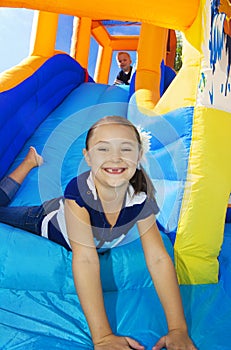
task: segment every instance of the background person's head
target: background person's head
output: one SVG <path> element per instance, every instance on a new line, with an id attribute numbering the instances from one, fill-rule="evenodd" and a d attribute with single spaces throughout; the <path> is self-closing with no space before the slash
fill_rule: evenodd
<path id="1" fill-rule="evenodd" d="M 126 52 L 118 52 L 117 57 L 116 57 L 119 68 L 125 72 L 129 72 L 131 64 L 132 64 L 132 62 L 130 54 Z"/>

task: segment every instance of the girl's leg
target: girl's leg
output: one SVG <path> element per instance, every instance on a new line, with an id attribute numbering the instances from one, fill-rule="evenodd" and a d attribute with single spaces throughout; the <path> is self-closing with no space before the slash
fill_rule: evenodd
<path id="1" fill-rule="evenodd" d="M 18 183 L 21 184 L 30 171 L 35 167 L 42 165 L 43 161 L 43 159 L 37 152 L 35 148 L 31 146 L 26 156 L 19 166 L 8 176 Z"/>
<path id="2" fill-rule="evenodd" d="M 49 200 L 38 206 L 29 206 L 7 207 L 0 207 L 0 222 L 31 232 L 38 235 L 41 235 L 41 225 L 43 220 L 45 216 L 54 211 L 58 209 L 60 204 L 59 203 L 63 197 L 60 197 Z"/>
<path id="3" fill-rule="evenodd" d="M 20 188 L 20 184 L 18 183 L 14 180 L 9 177 L 4 177 L 0 182 L 0 207 L 4 207 L 8 205 L 11 202 L 19 188 Z"/>
<path id="4" fill-rule="evenodd" d="M 11 202 L 13 198 L 20 186 L 23 181 L 29 172 L 35 167 L 40 166 L 43 162 L 43 158 L 39 155 L 34 147 L 30 147 L 30 148 L 25 158 L 19 166 L 11 173 L 0 181 L 0 206 L 6 206 Z"/>
<path id="5" fill-rule="evenodd" d="M 15 227 L 31 232 L 38 235 L 41 235 L 41 223 L 44 216 L 44 209 L 42 205 L 40 206 L 35 206 L 5 207 L 0 207 L 0 222 Z"/>

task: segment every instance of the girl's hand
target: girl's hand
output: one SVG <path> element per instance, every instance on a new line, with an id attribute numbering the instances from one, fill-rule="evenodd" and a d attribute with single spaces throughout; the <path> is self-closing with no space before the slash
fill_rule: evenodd
<path id="1" fill-rule="evenodd" d="M 188 332 L 177 330 L 171 330 L 167 335 L 162 337 L 156 344 L 152 349 L 153 350 L 162 350 L 160 349 L 165 348 L 168 350 L 176 350 L 180 349 L 185 350 L 197 350 L 195 346 L 193 344 L 187 333 Z"/>
<path id="2" fill-rule="evenodd" d="M 144 350 L 144 346 L 142 346 L 135 340 L 131 338 L 127 337 L 122 337 L 111 334 L 105 337 L 94 345 L 94 350 L 127 350 L 131 349 L 138 350 Z"/>

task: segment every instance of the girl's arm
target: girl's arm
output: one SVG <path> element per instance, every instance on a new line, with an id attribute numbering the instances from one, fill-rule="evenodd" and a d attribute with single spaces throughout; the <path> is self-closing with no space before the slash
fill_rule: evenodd
<path id="1" fill-rule="evenodd" d="M 147 218 L 138 222 L 138 227 L 144 252 L 147 265 L 157 292 L 164 309 L 167 321 L 169 331 L 168 335 L 160 339 L 160 340 L 152 350 L 161 350 L 165 346 L 168 350 L 175 349 L 195 350 L 196 349 L 188 336 L 187 328 L 177 279 L 175 269 L 171 259 L 165 248 L 160 234 L 156 224 L 154 215 L 152 215 Z"/>
<path id="2" fill-rule="evenodd" d="M 134 349 L 142 350 L 145 349 L 135 341 L 126 337 L 118 337 L 112 334 L 111 328 L 109 324 L 104 305 L 103 295 L 100 277 L 100 267 L 98 255 L 95 247 L 88 213 L 85 208 L 81 208 L 73 200 L 65 200 L 65 215 L 67 230 L 72 248 L 72 268 L 75 285 L 80 302 L 88 323 L 93 342 L 95 345 L 95 350 L 108 349 L 112 350 L 117 349 L 130 349 L 129 344 L 131 344 Z"/>
<path id="3" fill-rule="evenodd" d="M 72 267 L 74 280 L 79 299 L 88 323 L 92 336 L 94 342 L 112 333 L 105 311 L 103 299 L 102 289 L 100 281 L 100 270 L 98 254 L 95 247 L 90 223 L 89 216 L 85 208 L 81 208 L 73 200 L 65 200 L 65 215 L 68 235 L 69 237 L 72 249 Z"/>

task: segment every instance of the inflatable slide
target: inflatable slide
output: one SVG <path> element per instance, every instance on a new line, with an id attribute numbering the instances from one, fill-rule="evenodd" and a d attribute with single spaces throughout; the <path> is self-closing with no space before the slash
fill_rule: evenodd
<path id="1" fill-rule="evenodd" d="M 228 16 L 216 0 L 184 1 L 144 2 L 134 1 L 134 12 L 129 8 L 127 21 L 141 21 L 141 32 L 139 37 L 124 41 L 106 36 L 101 24 L 103 19 L 123 20 L 118 0 L 89 7 L 84 3 L 76 5 L 74 1 L 43 2 L 38 0 L 21 2 L 14 0 L 10 6 L 36 9 L 37 29 L 33 54 L 20 65 L 1 76 L 0 92 L 0 178 L 13 170 L 24 157 L 30 145 L 35 146 L 45 159 L 44 166 L 32 170 L 20 189 L 12 205 L 34 205 L 56 196 L 60 196 L 69 180 L 87 168 L 82 156 L 85 136 L 90 125 L 104 115 L 117 114 L 129 119 L 151 133 L 151 149 L 147 156 L 145 166 L 157 191 L 157 200 L 161 210 L 156 219 L 166 247 L 176 266 L 184 308 L 190 335 L 199 350 L 230 350 L 231 315 L 231 261 L 230 257 L 231 237 L 231 224 L 227 209 L 231 188 L 230 135 L 230 37 Z M 90 333 L 76 293 L 72 277 L 71 253 L 54 243 L 21 230 L 0 223 L 0 349 L 9 350 L 74 349 L 93 349 Z M 163 310 L 145 264 L 139 239 L 128 239 L 137 235 L 135 227 L 128 233 L 126 244 L 100 255 L 101 277 L 106 309 L 112 329 L 116 334 L 134 337 L 149 350 L 161 336 L 167 332 L 167 326 Z M 113 50 L 124 50 L 136 49 L 139 55 L 134 92 L 131 97 L 127 90 L 107 85 L 105 74 Z M 183 53 L 183 66 L 163 96 L 159 96 L 160 74 L 160 64 L 165 57 L 167 28 L 182 30 L 184 36 Z M 56 20 L 59 13 L 78 15 L 84 34 L 79 41 L 72 56 L 51 50 L 50 42 L 54 42 Z M 85 40 L 90 31 L 101 43 L 101 66 L 93 80 L 87 73 Z M 2 0 L 1 5 L 9 7 L 9 1 Z M 44 37 L 44 27 L 48 33 Z"/>

